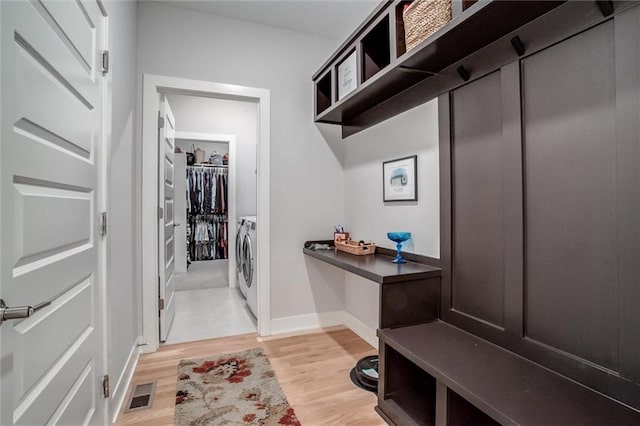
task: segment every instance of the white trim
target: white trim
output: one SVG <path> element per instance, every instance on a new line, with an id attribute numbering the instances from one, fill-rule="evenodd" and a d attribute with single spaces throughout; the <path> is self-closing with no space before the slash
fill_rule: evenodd
<path id="1" fill-rule="evenodd" d="M 302 315 L 278 318 L 271 320 L 271 328 L 272 334 L 290 333 L 340 325 L 344 324 L 345 311 L 334 311 L 330 312 L 316 313 Z"/>
<path id="2" fill-rule="evenodd" d="M 254 102 L 258 104 L 257 184 L 258 250 L 258 333 L 263 336 L 271 335 L 270 308 L 270 173 L 269 157 L 270 149 L 270 90 L 264 89 L 156 75 L 144 74 L 143 80 L 142 128 L 141 176 L 142 192 L 140 199 L 141 217 L 140 238 L 140 257 L 142 261 L 142 294 L 141 301 L 143 342 L 144 352 L 155 352 L 159 345 L 159 339 L 157 313 L 157 257 L 156 252 L 157 242 L 156 217 L 158 204 L 156 187 L 157 163 L 157 113 L 159 106 L 159 92 Z"/>
<path id="3" fill-rule="evenodd" d="M 377 335 L 376 329 L 369 326 L 348 312 L 344 312 L 344 325 L 377 350 L 378 349 L 379 341 Z"/>
<path id="4" fill-rule="evenodd" d="M 99 306 L 96 306 L 96 320 L 99 324 L 101 339 L 101 364 L 98 368 L 100 376 L 110 374 L 110 368 L 111 362 L 109 350 L 109 336 L 112 331 L 110 325 L 109 316 L 113 308 L 109 298 L 109 280 L 108 269 L 110 262 L 108 254 L 108 243 L 111 239 L 108 230 L 108 222 L 111 215 L 111 207 L 109 203 L 110 182 L 111 182 L 110 163 L 112 142 L 113 106 L 113 78 L 112 73 L 103 74 L 96 66 L 94 77 L 101 80 L 102 86 L 102 126 L 101 133 L 102 139 L 99 154 L 98 188 L 95 200 L 97 207 L 97 215 L 95 219 L 98 226 L 94 225 L 95 241 L 98 253 L 98 268 L 96 274 L 97 291 L 99 295 Z M 110 51 L 110 19 L 105 10 L 101 9 L 103 22 L 102 50 Z M 110 402 L 102 397 L 97 403 L 102 405 L 101 422 L 108 421 Z M 107 235 L 103 236 L 98 232 L 102 212 L 107 213 Z"/>
<path id="5" fill-rule="evenodd" d="M 236 152 L 236 135 L 213 134 L 192 132 L 176 131 L 175 136 L 175 140 L 195 140 L 209 142 L 217 142 L 228 143 L 229 147 L 228 158 L 228 222 L 227 226 L 228 242 L 228 279 L 230 288 L 234 288 L 238 286 L 236 279 L 236 264 L 235 253 L 237 218 L 237 214 L 236 173 L 237 169 Z M 233 249 L 233 256 L 231 251 Z"/>
<path id="6" fill-rule="evenodd" d="M 369 326 L 346 311 L 330 311 L 332 312 L 315 313 L 288 317 L 276 318 L 271 321 L 271 330 L 273 335 L 300 332 L 322 328 L 343 325 L 348 328 L 365 341 L 377 350 L 379 345 L 376 329 Z"/>
<path id="7" fill-rule="evenodd" d="M 140 351 L 137 344 L 139 340 L 136 340 L 131 350 L 124 368 L 114 387 L 112 389 L 112 395 L 110 403 L 111 412 L 109 413 L 112 423 L 116 423 L 117 420 L 122 410 L 122 406 L 126 397 L 136 368 L 139 360 Z"/>

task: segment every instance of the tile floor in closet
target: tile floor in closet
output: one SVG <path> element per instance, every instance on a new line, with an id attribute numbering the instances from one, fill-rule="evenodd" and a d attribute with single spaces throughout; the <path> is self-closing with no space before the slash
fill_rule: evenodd
<path id="1" fill-rule="evenodd" d="M 170 344 L 249 333 L 257 330 L 255 320 L 248 309 L 245 301 L 237 288 L 229 288 L 226 274 L 221 273 L 221 268 L 226 268 L 226 262 L 193 262 L 186 274 L 176 274 L 176 289 L 182 289 L 175 292 L 176 313 L 165 344 Z M 208 288 L 203 288 L 207 282 Z M 220 279 L 224 275 L 224 280 Z"/>

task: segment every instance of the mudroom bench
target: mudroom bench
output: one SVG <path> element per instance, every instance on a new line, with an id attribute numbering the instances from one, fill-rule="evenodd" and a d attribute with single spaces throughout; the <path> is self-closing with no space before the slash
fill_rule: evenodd
<path id="1" fill-rule="evenodd" d="M 428 323 L 398 328 L 380 329 L 379 370 L 380 377 L 377 412 L 390 424 L 401 425 L 577 425 L 640 425 L 640 414 L 609 398 L 509 351 L 442 321 Z"/>

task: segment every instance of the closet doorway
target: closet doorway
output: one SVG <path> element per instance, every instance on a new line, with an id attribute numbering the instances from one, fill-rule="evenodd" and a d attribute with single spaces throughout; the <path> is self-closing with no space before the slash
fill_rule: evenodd
<path id="1" fill-rule="evenodd" d="M 246 299 L 239 289 L 235 251 L 237 231 L 237 179 L 239 171 L 247 175 L 249 167 L 238 168 L 236 135 L 216 134 L 176 131 L 175 140 L 176 149 L 175 158 L 176 191 L 175 202 L 175 238 L 176 244 L 175 265 L 175 316 L 164 344 L 170 344 L 247 333 L 256 331 L 256 320 L 248 310 Z M 255 193 L 244 195 L 249 196 L 255 198 Z M 251 177 L 256 178 L 251 168 Z M 176 127 L 181 128 L 176 119 Z"/>
<path id="2" fill-rule="evenodd" d="M 146 278 L 170 263 L 161 253 L 154 260 L 146 242 L 153 243 L 161 251 L 164 247 L 159 236 L 146 232 L 151 230 L 143 220 L 142 300 L 144 352 L 154 352 L 161 342 L 174 343 L 255 332 L 269 335 L 269 319 L 268 240 L 268 227 L 257 226 L 257 219 L 268 221 L 268 173 L 260 173 L 259 165 L 268 171 L 268 106 L 269 94 L 267 90 L 158 76 L 145 75 L 143 98 L 143 181 L 142 218 L 151 218 L 150 202 L 163 200 L 159 190 L 165 183 L 159 173 L 167 174 L 158 159 L 158 131 L 152 120 L 152 113 L 159 101 L 167 97 L 175 116 L 175 158 L 173 167 L 175 202 L 171 210 L 175 232 L 172 250 L 176 269 L 172 284 L 174 316 L 164 319 L 168 334 L 164 336 L 157 317 L 163 315 L 163 300 L 158 299 L 158 286 L 153 287 Z M 238 289 L 235 245 L 237 218 L 244 215 L 254 217 L 251 235 L 255 256 L 252 262 L 251 274 L 255 279 L 253 306 L 250 310 Z M 251 119 L 231 130 L 227 125 L 238 118 L 227 115 L 236 105 L 251 111 Z M 213 113 L 202 107 L 185 114 L 179 104 L 188 101 L 202 105 L 209 103 L 226 106 Z M 214 183 L 224 179 L 225 208 L 217 205 L 207 188 L 223 189 Z M 187 193 L 189 172 L 192 184 L 198 183 L 197 193 Z M 197 151 L 198 159 L 190 159 L 187 166 L 185 152 Z M 154 194 L 148 191 L 152 174 L 156 176 Z M 189 266 L 185 274 L 179 264 L 183 258 Z M 214 292 L 210 297 L 187 292 Z M 252 146 L 253 152 L 247 157 L 246 146 Z M 177 207 L 183 200 L 190 208 Z M 230 187 L 237 180 L 234 196 Z M 191 324 L 180 326 L 185 320 L 192 320 Z M 153 164 L 148 155 L 155 151 Z M 252 191 L 247 191 L 247 182 L 251 182 Z M 223 164 L 216 163 L 219 158 L 223 156 Z"/>

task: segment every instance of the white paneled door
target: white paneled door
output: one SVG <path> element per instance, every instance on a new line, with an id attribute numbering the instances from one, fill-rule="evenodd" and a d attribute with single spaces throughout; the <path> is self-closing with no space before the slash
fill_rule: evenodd
<path id="1" fill-rule="evenodd" d="M 159 270 L 159 305 L 160 331 L 160 341 L 165 342 L 175 314 L 174 292 L 175 288 L 175 219 L 174 197 L 175 187 L 175 168 L 174 161 L 175 139 L 175 120 L 168 101 L 162 94 L 161 109 L 159 113 L 159 144 L 159 179 L 158 186 L 159 190 L 158 199 L 161 204 L 158 225 L 159 256 L 158 260 Z"/>
<path id="2" fill-rule="evenodd" d="M 0 163 L 0 296 L 9 307 L 30 306 L 37 308 L 29 318 L 5 320 L 0 326 L 0 425 L 59 425 L 106 424 L 106 401 L 103 397 L 102 378 L 105 373 L 104 356 L 104 283 L 101 278 L 103 245 L 100 229 L 101 184 L 105 87 L 102 63 L 107 21 L 102 5 L 93 0 L 63 1 L 0 1 L 1 67 L 0 76 L 1 112 Z M 4 311 L 5 318 L 15 312 Z M 15 316 L 25 316 L 25 310 Z"/>

